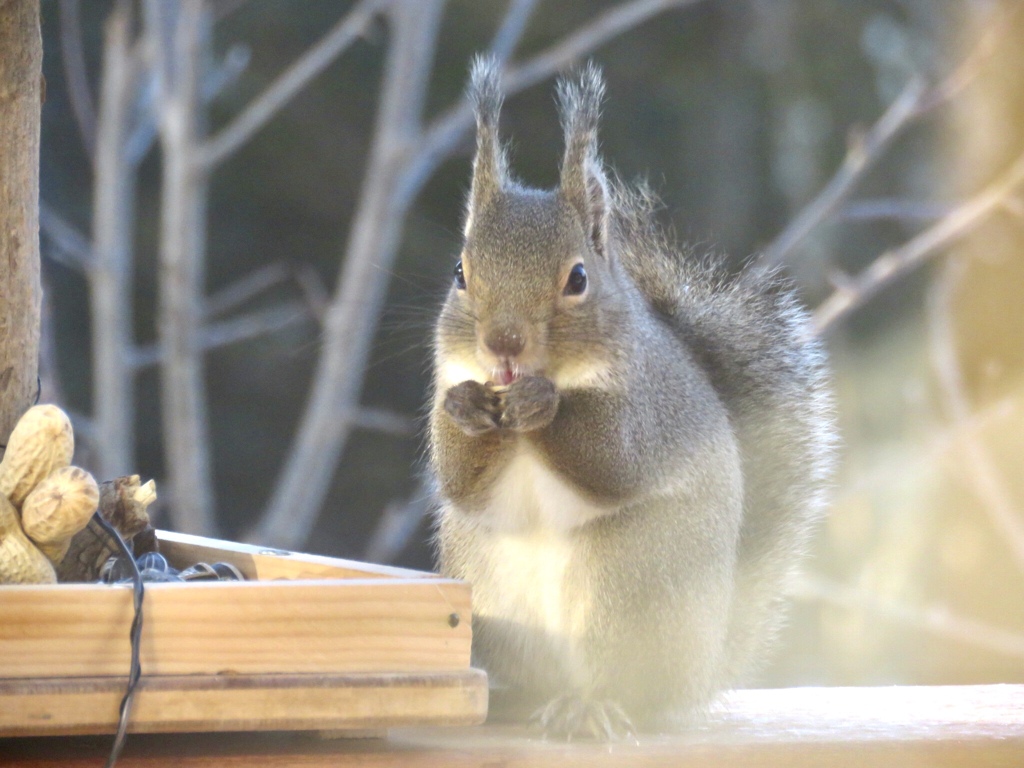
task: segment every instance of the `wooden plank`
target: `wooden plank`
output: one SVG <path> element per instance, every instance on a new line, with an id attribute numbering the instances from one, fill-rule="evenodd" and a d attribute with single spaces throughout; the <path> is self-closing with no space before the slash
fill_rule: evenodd
<path id="1" fill-rule="evenodd" d="M 372 765 L 376 768 L 462 768 L 548 766 L 727 768 L 783 767 L 876 768 L 1017 768 L 1024 765 L 1024 685 L 1001 686 L 899 687 L 859 689 L 800 689 L 736 692 L 704 723 L 674 735 L 641 735 L 639 743 L 593 744 L 548 742 L 523 729 L 494 726 L 446 729 L 393 729 L 386 740 L 328 741 L 288 734 L 228 734 L 176 736 L 133 736 L 118 768 L 268 768 L 272 766 L 318 768 Z M 0 740 L 0 753 L 11 768 L 83 768 L 97 764 L 109 748 L 110 738 Z"/>
<path id="2" fill-rule="evenodd" d="M 433 578 L 434 574 L 408 569 L 288 551 L 167 531 L 157 530 L 157 536 L 163 553 L 175 567 L 184 568 L 198 562 L 229 562 L 238 567 L 248 579 L 270 580 L 279 579 L 368 578 Z"/>
<path id="3" fill-rule="evenodd" d="M 487 712 L 487 678 L 480 670 L 465 669 L 459 672 L 331 675 L 221 676 L 190 675 L 142 678 L 136 692 L 129 729 L 132 733 L 157 732 L 330 729 L 376 729 L 404 725 L 473 725 L 482 722 Z M 119 707 L 126 682 L 124 678 L 85 678 L 72 681 L 66 679 L 0 680 L 0 736 L 55 735 L 111 733 L 117 728 Z"/>
<path id="4" fill-rule="evenodd" d="M 147 585 L 141 657 L 144 675 L 386 672 L 458 670 L 470 667 L 470 588 L 462 582 L 429 578 L 411 579 L 223 582 Z M 68 584 L 56 586 L 5 586 L 0 589 L 0 678 L 123 676 L 128 668 L 132 597 L 130 587 Z"/>

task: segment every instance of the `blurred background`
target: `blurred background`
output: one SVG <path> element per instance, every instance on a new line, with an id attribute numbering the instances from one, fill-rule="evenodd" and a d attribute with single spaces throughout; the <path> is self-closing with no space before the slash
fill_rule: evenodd
<path id="1" fill-rule="evenodd" d="M 447 289 L 458 248 L 472 137 L 462 91 L 471 55 L 489 50 L 505 62 L 509 98 L 502 118 L 516 173 L 534 187 L 554 184 L 562 147 L 552 90 L 556 72 L 593 57 L 609 81 L 602 137 L 603 158 L 624 178 L 646 177 L 664 199 L 663 222 L 677 237 L 742 262 L 755 253 L 787 267 L 811 308 L 831 354 L 844 444 L 833 509 L 820 531 L 781 651 L 760 682 L 765 685 L 1024 682 L 1024 129 L 1024 18 L 1013 0 L 501 0 L 154 0 L 43 0 L 46 100 L 43 111 L 41 220 L 46 298 L 44 396 L 73 413 L 81 461 L 103 479 L 133 472 L 158 480 L 157 526 L 331 555 L 431 568 L 429 503 L 421 475 L 432 319 Z"/>

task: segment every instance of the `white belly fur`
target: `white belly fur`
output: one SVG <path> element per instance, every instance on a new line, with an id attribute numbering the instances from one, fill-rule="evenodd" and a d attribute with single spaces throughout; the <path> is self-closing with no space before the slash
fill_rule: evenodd
<path id="1" fill-rule="evenodd" d="M 530 627 L 542 629 L 554 639 L 569 639 L 576 632 L 568 616 L 564 599 L 564 579 L 571 556 L 570 542 L 561 535 L 547 535 L 537 532 L 530 534 L 518 534 L 489 532 L 487 571 L 479 577 L 487 581 L 490 588 L 474 589 L 474 610 L 481 615 L 513 620 Z"/>
<path id="2" fill-rule="evenodd" d="M 487 552 L 478 574 L 468 574 L 473 586 L 474 613 L 483 618 L 492 618 L 522 627 L 527 648 L 540 641 L 558 660 L 561 671 L 576 685 L 585 684 L 585 670 L 577 647 L 584 631 L 589 607 L 587 596 L 577 586 L 571 600 L 566 600 L 565 579 L 572 557 L 572 543 L 566 535 L 553 532 L 510 533 L 490 530 L 482 535 L 487 543 Z M 517 634 L 513 631 L 506 638 L 515 647 Z"/>
<path id="3" fill-rule="evenodd" d="M 553 533 L 564 533 L 608 512 L 584 498 L 568 483 L 547 467 L 540 458 L 527 447 L 522 447 L 493 486 L 487 506 L 480 518 L 483 524 L 496 530 L 511 532 L 542 531 Z"/>
<path id="4" fill-rule="evenodd" d="M 574 648 L 584 629 L 590 601 L 584 584 L 575 584 L 571 601 L 565 598 L 565 581 L 573 553 L 573 529 L 611 511 L 592 504 L 541 461 L 525 444 L 511 461 L 493 487 L 486 508 L 466 517 L 473 521 L 475 545 L 465 576 L 474 584 L 474 614 L 510 621 L 544 633 L 553 650 L 560 649 L 565 671 L 582 682 L 583 668 Z M 439 393 L 465 380 L 488 381 L 487 373 L 474 364 L 448 362 L 439 366 Z M 605 372 L 603 366 L 592 366 L 554 377 L 559 389 L 577 386 L 602 386 Z"/>
<path id="5" fill-rule="evenodd" d="M 474 517 L 481 548 L 486 554 L 468 576 L 474 584 L 474 611 L 482 616 L 510 620 L 542 633 L 562 657 L 565 671 L 572 675 L 579 673 L 575 644 L 582 634 L 589 606 L 584 584 L 575 584 L 571 600 L 565 597 L 566 578 L 575 548 L 574 529 L 608 510 L 594 506 L 543 464 L 537 456 L 524 446 L 494 486 L 487 508 Z"/>

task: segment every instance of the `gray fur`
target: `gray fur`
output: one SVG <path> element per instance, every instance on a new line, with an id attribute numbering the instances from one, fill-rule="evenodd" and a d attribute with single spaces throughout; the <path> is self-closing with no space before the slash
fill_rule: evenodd
<path id="1" fill-rule="evenodd" d="M 808 318 L 783 280 L 749 270 L 731 276 L 713 262 L 672 246 L 653 224 L 653 195 L 604 178 L 597 152 L 597 123 L 604 86 L 595 67 L 558 87 L 566 147 L 560 186 L 554 191 L 528 190 L 507 180 L 496 132 L 499 97 L 496 71 L 478 62 L 472 77 L 480 130 L 463 261 L 469 290 L 452 289 L 437 323 L 435 389 L 429 448 L 440 495 L 437 541 L 442 572 L 474 582 L 474 602 L 486 615 L 474 617 L 474 658 L 503 690 L 511 710 L 524 711 L 568 693 L 590 703 L 613 700 L 636 724 L 652 728 L 703 709 L 719 689 L 746 681 L 764 659 L 784 615 L 782 593 L 825 507 L 825 490 L 832 470 L 835 428 L 822 348 L 810 337 Z M 493 494 L 525 454 L 562 482 L 587 516 L 566 530 L 550 530 L 537 509 L 505 510 Z M 551 619 L 544 582 L 537 591 L 522 587 L 552 566 L 543 549 L 520 571 L 506 572 L 502 547 L 519 537 L 525 542 L 554 540 L 566 556 L 557 580 L 565 599 Z M 581 300 L 565 296 L 566 274 L 581 258 L 590 282 Z M 525 338 L 524 352 L 513 361 L 493 356 L 487 339 Z M 488 383 L 489 371 L 515 365 L 522 375 L 506 388 Z M 475 382 L 445 381 L 455 364 L 484 371 Z M 495 521 L 507 513 L 523 525 L 508 532 Z M 572 633 L 552 632 L 550 625 L 572 627 Z"/>
<path id="2" fill-rule="evenodd" d="M 483 207 L 493 194 L 500 190 L 506 183 L 507 161 L 499 136 L 499 118 L 504 96 L 500 88 L 500 71 L 496 62 L 491 58 L 479 56 L 474 59 L 467 94 L 475 112 L 477 129 L 477 147 L 470 200 L 470 211 Z"/>
<path id="3" fill-rule="evenodd" d="M 560 177 L 560 190 L 564 198 L 577 208 L 586 221 L 595 250 L 603 257 L 607 238 L 608 186 L 598 153 L 598 127 L 605 88 L 600 70 L 592 63 L 588 63 L 575 79 L 560 79 L 557 88 L 559 110 L 565 138 L 565 148 Z"/>

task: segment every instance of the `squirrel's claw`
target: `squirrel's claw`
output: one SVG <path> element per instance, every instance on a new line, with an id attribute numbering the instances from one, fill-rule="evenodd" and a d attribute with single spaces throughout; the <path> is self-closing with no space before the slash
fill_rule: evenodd
<path id="1" fill-rule="evenodd" d="M 516 380 L 500 393 L 501 405 L 499 424 L 503 427 L 519 432 L 526 432 L 544 428 L 550 424 L 556 415 L 559 402 L 559 394 L 554 383 L 549 379 L 539 376 L 525 376 Z"/>
<path id="2" fill-rule="evenodd" d="M 473 380 L 467 380 L 449 389 L 446 394 L 444 404 L 445 410 L 464 432 L 471 436 L 479 435 L 497 428 L 499 423 L 500 409 L 500 400 L 498 394 L 489 386 Z"/>
<path id="3" fill-rule="evenodd" d="M 596 700 L 577 694 L 566 694 L 555 698 L 532 715 L 531 722 L 539 726 L 545 738 L 558 737 L 571 742 L 575 737 L 606 742 L 630 740 L 637 744 L 636 732 L 629 717 L 617 703 L 611 700 Z"/>

